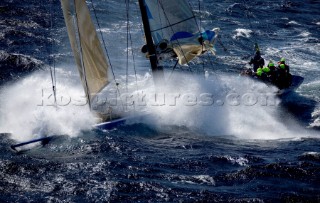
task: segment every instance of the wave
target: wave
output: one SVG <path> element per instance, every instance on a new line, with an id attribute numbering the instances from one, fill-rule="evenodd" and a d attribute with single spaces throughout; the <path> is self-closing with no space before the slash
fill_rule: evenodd
<path id="1" fill-rule="evenodd" d="M 15 80 L 16 80 L 25 75 L 36 70 L 38 70 L 43 66 L 43 62 L 41 61 L 26 55 L 13 53 L 8 53 L 4 51 L 0 51 L 0 84 L 8 81 Z"/>
<path id="2" fill-rule="evenodd" d="M 96 120 L 85 105 L 87 103 L 75 103 L 75 100 L 83 100 L 83 91 L 80 85 L 74 85 L 73 80 L 69 79 L 69 75 L 57 75 L 58 79 L 57 87 L 58 89 L 58 108 L 55 108 L 53 100 L 50 74 L 42 72 L 36 72 L 13 84 L 3 86 L 1 90 L 0 109 L 1 113 L 0 118 L 0 132 L 12 133 L 12 138 L 21 141 L 27 140 L 44 136 L 55 135 L 61 135 L 66 134 L 70 136 L 76 136 L 81 130 L 90 129 Z"/>

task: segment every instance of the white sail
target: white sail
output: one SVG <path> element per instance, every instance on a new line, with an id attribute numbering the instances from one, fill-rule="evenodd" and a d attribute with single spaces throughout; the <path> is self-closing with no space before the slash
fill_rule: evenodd
<path id="1" fill-rule="evenodd" d="M 197 56 L 201 55 L 205 51 L 209 50 L 214 53 L 213 45 L 217 35 L 218 29 L 203 32 L 201 28 L 198 27 L 195 17 L 188 3 L 184 0 L 145 0 L 147 7 L 147 12 L 154 44 L 162 49 L 170 48 L 174 50 L 179 59 L 179 64 L 185 64 L 187 63 Z M 158 46 L 165 43 L 164 47 Z"/>
<path id="2" fill-rule="evenodd" d="M 76 0 L 72 1 L 68 0 L 61 0 L 61 3 L 64 17 L 68 32 L 68 34 L 72 49 L 76 62 L 80 75 L 85 92 L 90 102 L 108 83 L 108 73 L 109 63 L 105 56 L 98 37 L 93 23 L 90 16 L 89 10 L 86 4 L 85 0 Z"/>

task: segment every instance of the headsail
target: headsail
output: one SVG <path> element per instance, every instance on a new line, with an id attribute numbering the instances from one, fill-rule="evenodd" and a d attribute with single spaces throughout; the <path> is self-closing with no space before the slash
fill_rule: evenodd
<path id="1" fill-rule="evenodd" d="M 80 75 L 85 92 L 89 100 L 89 104 L 96 95 L 98 93 L 108 84 L 108 73 L 109 63 L 105 56 L 98 37 L 93 23 L 90 16 L 89 10 L 86 4 L 85 0 L 77 0 L 73 1 L 69 0 L 61 0 L 61 3 L 65 21 L 67 27 L 69 38 L 73 52 Z"/>
<path id="2" fill-rule="evenodd" d="M 187 63 L 197 56 L 201 55 L 205 51 L 210 51 L 214 53 L 214 49 L 213 47 L 218 31 L 218 29 L 204 31 L 198 27 L 195 17 L 188 3 L 184 0 L 145 0 L 147 6 L 150 25 L 154 43 L 157 47 L 157 52 L 165 52 L 169 48 L 173 49 L 176 55 L 178 56 L 180 64 L 185 64 Z"/>

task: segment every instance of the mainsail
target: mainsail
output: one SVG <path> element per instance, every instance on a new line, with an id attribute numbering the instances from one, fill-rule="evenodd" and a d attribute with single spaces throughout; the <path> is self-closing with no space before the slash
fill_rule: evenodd
<path id="1" fill-rule="evenodd" d="M 105 56 L 98 37 L 93 23 L 90 16 L 89 10 L 86 4 L 85 0 L 76 0 L 72 1 L 68 0 L 61 0 L 61 3 L 64 17 L 67 28 L 68 34 L 72 49 L 76 62 L 80 75 L 85 92 L 88 99 L 89 105 L 93 99 L 108 83 L 108 73 L 109 63 Z"/>
<path id="2" fill-rule="evenodd" d="M 180 64 L 186 64 L 194 58 L 209 50 L 214 53 L 213 45 L 217 35 L 218 29 L 204 31 L 198 27 L 196 19 L 188 3 L 184 0 L 145 0 L 150 25 L 154 43 L 157 47 L 157 52 L 165 51 L 165 49 L 169 48 L 173 49 L 176 55 L 178 56 Z"/>

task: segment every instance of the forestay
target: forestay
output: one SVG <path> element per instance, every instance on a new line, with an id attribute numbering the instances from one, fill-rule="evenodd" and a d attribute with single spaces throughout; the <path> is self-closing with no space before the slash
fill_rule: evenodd
<path id="1" fill-rule="evenodd" d="M 208 50 L 214 53 L 214 49 L 213 46 L 217 35 L 218 29 L 215 29 L 211 31 L 204 31 L 198 27 L 196 19 L 188 3 L 184 0 L 145 0 L 147 7 L 148 18 L 150 23 L 151 31 L 154 43 L 157 47 L 158 53 L 164 52 L 168 49 L 173 49 L 176 55 L 178 56 L 180 64 L 185 64 L 187 63 L 197 56 Z"/>
<path id="2" fill-rule="evenodd" d="M 90 104 L 93 99 L 108 83 L 108 73 L 109 63 L 105 56 L 98 37 L 93 23 L 90 16 L 89 10 L 86 4 L 85 0 L 78 0 L 74 1 L 68 0 L 61 0 L 62 8 L 65 21 L 72 49 L 81 78 L 84 89 Z"/>

